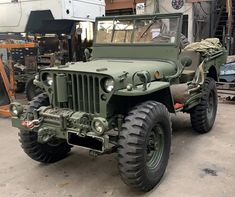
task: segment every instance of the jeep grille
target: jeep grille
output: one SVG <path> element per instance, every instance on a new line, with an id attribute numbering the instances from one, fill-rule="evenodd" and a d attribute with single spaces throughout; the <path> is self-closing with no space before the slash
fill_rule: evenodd
<path id="1" fill-rule="evenodd" d="M 67 107 L 75 111 L 79 111 L 96 114 L 101 112 L 100 111 L 100 104 L 99 97 L 100 89 L 99 91 L 100 84 L 99 86 L 100 79 L 96 76 L 91 75 L 84 73 L 74 74 L 76 73 L 63 73 L 67 76 L 68 98 L 68 102 L 66 103 L 58 103 L 56 98 L 54 98 L 54 106 L 57 107 Z M 54 84 L 54 95 L 56 95 L 56 84 Z M 55 80 L 56 76 L 56 75 L 54 75 L 54 82 L 57 81 Z"/>

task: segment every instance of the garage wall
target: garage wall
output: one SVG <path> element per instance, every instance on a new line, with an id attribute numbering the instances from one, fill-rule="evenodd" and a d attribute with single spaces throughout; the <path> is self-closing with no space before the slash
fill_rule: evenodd
<path id="1" fill-rule="evenodd" d="M 193 7 L 192 3 L 184 3 L 184 5 L 181 9 L 177 10 L 172 7 L 171 0 L 159 0 L 159 9 L 160 13 L 183 13 L 184 15 L 188 15 L 188 39 L 190 42 L 194 41 L 193 30 Z"/>

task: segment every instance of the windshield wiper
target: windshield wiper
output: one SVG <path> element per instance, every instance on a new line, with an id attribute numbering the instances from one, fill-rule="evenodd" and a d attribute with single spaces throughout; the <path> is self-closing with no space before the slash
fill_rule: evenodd
<path id="1" fill-rule="evenodd" d="M 157 16 L 156 16 L 154 17 L 153 17 L 151 22 L 145 31 L 141 34 L 140 38 L 144 38 L 143 37 L 147 31 L 151 28 L 152 25 L 156 22 Z"/>

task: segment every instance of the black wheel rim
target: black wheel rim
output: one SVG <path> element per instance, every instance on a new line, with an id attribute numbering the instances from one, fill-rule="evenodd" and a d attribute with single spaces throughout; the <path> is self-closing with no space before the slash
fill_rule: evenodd
<path id="1" fill-rule="evenodd" d="M 215 97 L 213 91 L 211 91 L 209 95 L 208 102 L 207 115 L 207 119 L 209 122 L 213 121 L 215 112 L 215 103 L 216 105 L 215 101 Z"/>
<path id="2" fill-rule="evenodd" d="M 152 130 L 147 141 L 147 145 L 146 156 L 147 164 L 148 168 L 152 169 L 156 168 L 159 164 L 161 160 L 163 154 L 164 148 L 164 133 L 162 128 L 159 124 L 152 129 Z"/>

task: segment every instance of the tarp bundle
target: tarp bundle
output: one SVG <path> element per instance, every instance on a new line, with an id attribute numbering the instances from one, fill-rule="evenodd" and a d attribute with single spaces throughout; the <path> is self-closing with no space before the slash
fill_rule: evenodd
<path id="1" fill-rule="evenodd" d="M 189 51 L 194 51 L 202 53 L 203 56 L 211 55 L 212 54 L 216 52 L 216 51 L 220 51 L 222 48 L 222 46 L 219 39 L 217 38 L 210 38 L 203 40 L 200 42 L 198 42 L 192 43 L 186 46 L 184 50 Z"/>

